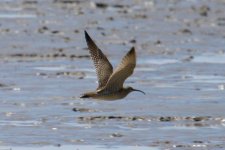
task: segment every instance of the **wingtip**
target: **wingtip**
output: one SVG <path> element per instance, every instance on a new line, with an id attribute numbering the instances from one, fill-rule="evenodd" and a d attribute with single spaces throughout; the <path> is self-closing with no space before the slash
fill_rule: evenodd
<path id="1" fill-rule="evenodd" d="M 129 54 L 134 54 L 135 52 L 135 47 L 132 47 L 128 53 Z"/>
<path id="2" fill-rule="evenodd" d="M 133 46 L 130 51 L 135 51 L 135 47 Z"/>
<path id="3" fill-rule="evenodd" d="M 86 41 L 88 45 L 90 44 L 94 45 L 92 44 L 95 44 L 91 37 L 89 35 L 86 31 L 87 30 L 84 30 L 85 36 Z"/>
<path id="4" fill-rule="evenodd" d="M 86 30 L 84 30 L 85 37 L 86 39 L 90 39 L 90 37 Z"/>

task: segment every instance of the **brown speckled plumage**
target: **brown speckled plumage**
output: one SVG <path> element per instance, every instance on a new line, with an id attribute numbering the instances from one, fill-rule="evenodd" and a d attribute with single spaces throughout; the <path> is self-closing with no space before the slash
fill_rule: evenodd
<path id="1" fill-rule="evenodd" d="M 107 58 L 103 53 L 97 46 L 85 30 L 85 36 L 88 47 L 90 54 L 95 66 L 96 71 L 98 78 L 98 85 L 99 83 L 97 90 L 93 92 L 84 93 L 81 97 L 82 98 L 90 98 L 107 100 L 111 100 L 120 99 L 126 97 L 130 92 L 134 91 L 138 91 L 144 93 L 143 91 L 138 90 L 131 88 L 133 87 L 128 87 L 124 88 L 123 85 L 125 80 L 131 75 L 132 75 L 134 69 L 136 65 L 136 56 L 135 49 L 133 46 L 131 49 L 123 58 L 121 62 L 115 70 L 113 73 L 113 68 Z"/>

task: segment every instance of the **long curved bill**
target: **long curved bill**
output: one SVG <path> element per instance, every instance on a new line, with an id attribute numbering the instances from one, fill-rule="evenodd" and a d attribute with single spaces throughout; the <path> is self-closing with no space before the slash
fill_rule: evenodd
<path id="1" fill-rule="evenodd" d="M 137 89 L 133 89 L 133 91 L 137 91 L 143 93 L 145 96 L 145 92 L 142 91 Z"/>

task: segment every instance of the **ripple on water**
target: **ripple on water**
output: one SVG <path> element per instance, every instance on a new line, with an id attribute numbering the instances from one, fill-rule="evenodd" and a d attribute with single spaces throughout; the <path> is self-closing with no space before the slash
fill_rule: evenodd
<path id="1" fill-rule="evenodd" d="M 140 65 L 147 64 L 162 65 L 177 63 L 179 63 L 179 61 L 175 59 L 165 59 L 159 58 L 157 59 L 142 59 L 138 60 L 137 64 L 142 64 Z"/>
<path id="2" fill-rule="evenodd" d="M 196 82 L 207 83 L 224 83 L 225 81 L 225 77 L 224 76 L 220 76 L 208 75 L 190 75 L 193 79 L 192 78 L 192 82 Z"/>
<path id="3" fill-rule="evenodd" d="M 215 54 L 217 55 L 213 54 L 203 54 L 205 55 L 195 56 L 192 62 L 199 63 L 218 63 L 220 64 L 223 63 L 221 64 L 225 63 L 225 54 Z"/>
<path id="4" fill-rule="evenodd" d="M 59 71 L 64 70 L 67 68 L 64 66 L 56 66 L 54 67 L 35 67 L 34 69 L 38 70 L 47 71 Z"/>
<path id="5" fill-rule="evenodd" d="M 12 149 L 21 150 L 41 150 L 39 149 L 44 150 L 66 150 L 64 149 L 69 150 L 82 149 L 89 150 L 101 150 L 108 149 L 125 150 L 134 150 L 138 149 L 143 150 L 159 150 L 159 148 L 155 147 L 139 146 L 111 146 L 95 145 L 66 145 L 64 146 L 58 145 L 56 146 L 46 146 L 39 148 L 41 147 L 0 147 L 0 149 L 8 150 Z"/>
<path id="6" fill-rule="evenodd" d="M 25 19 L 34 18 L 38 17 L 34 14 L 0 14 L 0 18 L 14 19 L 17 18 L 27 18 Z"/>
<path id="7" fill-rule="evenodd" d="M 0 126 L 15 126 L 20 127 L 24 126 L 22 127 L 27 126 L 25 127 L 32 126 L 36 126 L 42 123 L 40 121 L 30 120 L 24 121 L 26 120 L 20 121 L 9 121 L 1 120 L 0 122 Z"/>

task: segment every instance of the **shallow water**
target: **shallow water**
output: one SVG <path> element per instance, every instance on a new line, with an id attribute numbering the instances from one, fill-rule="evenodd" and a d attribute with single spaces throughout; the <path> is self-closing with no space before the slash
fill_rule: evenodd
<path id="1" fill-rule="evenodd" d="M 119 6 L 113 1 L 62 1 L 56 0 L 34 1 L 20 0 L 10 1 L 0 1 L 0 71 L 0 102 L 1 106 L 0 113 L 0 149 L 78 149 L 212 149 L 225 149 L 225 103 L 224 99 L 225 75 L 224 46 L 225 42 L 224 27 L 224 1 L 180 1 L 172 0 L 167 2 L 161 1 L 131 1 L 123 0 Z M 101 101 L 89 99 L 83 100 L 78 97 L 84 92 L 95 89 L 97 85 L 95 72 L 86 47 L 83 30 L 87 30 L 115 67 L 132 45 L 137 49 L 137 66 L 133 75 L 126 81 L 126 85 L 145 91 L 146 95 L 136 92 L 131 93 L 124 99 L 116 101 Z"/>
<path id="2" fill-rule="evenodd" d="M 92 150 L 99 150 L 108 149 L 125 150 L 134 150 L 138 149 L 147 150 L 159 150 L 156 148 L 152 147 L 136 146 L 103 146 L 93 145 L 89 146 L 83 145 L 69 145 L 63 146 L 58 145 L 54 146 L 47 146 L 41 147 L 41 149 L 44 150 L 60 150 L 64 149 L 69 150 L 79 149 Z M 5 150 L 9 150 L 13 149 L 20 150 L 39 150 L 40 148 L 40 147 L 12 147 L 14 148 L 10 147 L 3 147 L 0 149 Z"/>

